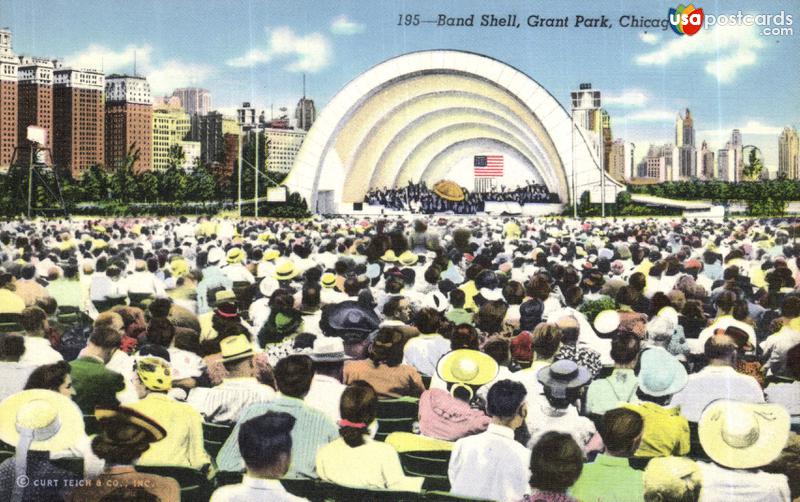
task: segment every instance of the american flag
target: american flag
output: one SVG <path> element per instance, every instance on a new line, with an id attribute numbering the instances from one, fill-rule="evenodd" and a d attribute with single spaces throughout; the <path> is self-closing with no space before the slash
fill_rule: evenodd
<path id="1" fill-rule="evenodd" d="M 502 177 L 504 170 L 504 160 L 502 155 L 490 155 L 486 156 L 474 156 L 474 177 Z"/>

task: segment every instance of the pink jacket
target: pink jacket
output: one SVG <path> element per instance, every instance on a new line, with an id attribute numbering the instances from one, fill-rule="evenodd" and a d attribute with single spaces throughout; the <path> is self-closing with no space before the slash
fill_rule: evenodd
<path id="1" fill-rule="evenodd" d="M 452 396 L 446 391 L 439 389 L 431 389 L 424 392 L 420 398 L 419 405 L 419 421 L 420 433 L 428 437 L 448 441 L 454 441 L 460 438 L 485 431 L 492 420 L 481 411 L 470 407 L 469 403 L 460 400 Z"/>

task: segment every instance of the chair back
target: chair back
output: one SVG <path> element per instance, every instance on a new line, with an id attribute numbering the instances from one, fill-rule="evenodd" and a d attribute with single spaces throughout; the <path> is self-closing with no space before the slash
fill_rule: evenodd
<path id="1" fill-rule="evenodd" d="M 378 399 L 377 410 L 378 431 L 375 438 L 376 440 L 383 441 L 387 435 L 393 432 L 413 432 L 413 425 L 418 419 L 419 399 L 410 397 Z"/>
<path id="2" fill-rule="evenodd" d="M 690 449 L 689 456 L 695 460 L 699 460 L 710 461 L 710 459 L 704 450 L 699 440 L 698 427 L 698 423 L 689 421 L 690 440 Z"/>
<path id="3" fill-rule="evenodd" d="M 418 493 L 395 491 L 363 489 L 346 487 L 324 482 L 317 484 L 317 491 L 324 495 L 324 501 L 332 500 L 338 502 L 373 502 L 381 500 L 390 500 L 393 502 L 419 502 L 425 499 L 424 495 Z M 315 498 L 306 497 L 313 501 Z"/>
<path id="4" fill-rule="evenodd" d="M 24 331 L 19 321 L 20 319 L 20 315 L 16 313 L 0 313 L 0 333 L 11 333 Z"/>
<path id="5" fill-rule="evenodd" d="M 208 452 L 211 458 L 216 458 L 219 451 L 232 432 L 234 426 L 203 422 L 203 433 L 205 450 Z"/>
<path id="6" fill-rule="evenodd" d="M 209 499 L 213 488 L 205 473 L 199 470 L 187 467 L 173 466 L 136 465 L 135 467 L 138 472 L 153 474 L 174 479 L 180 485 L 181 497 L 181 501 L 200 501 Z"/>
<path id="7" fill-rule="evenodd" d="M 128 297 L 130 302 L 130 306 L 141 308 L 144 308 L 144 303 L 148 300 L 153 300 L 153 295 L 149 293 L 133 293 L 129 292 Z"/>
<path id="8" fill-rule="evenodd" d="M 446 451 L 411 451 L 399 453 L 400 460 L 404 471 L 406 475 L 416 477 L 424 477 L 425 481 L 423 485 L 423 489 L 430 490 L 450 491 L 450 485 L 448 475 L 448 467 L 451 455 L 451 451 Z"/>

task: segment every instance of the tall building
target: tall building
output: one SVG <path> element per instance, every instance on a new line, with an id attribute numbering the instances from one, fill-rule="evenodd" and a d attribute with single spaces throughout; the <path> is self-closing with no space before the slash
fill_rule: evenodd
<path id="1" fill-rule="evenodd" d="M 728 142 L 725 148 L 719 149 L 717 155 L 717 175 L 719 180 L 724 181 L 735 181 L 735 169 L 734 167 L 735 151 Z"/>
<path id="2" fill-rule="evenodd" d="M 295 158 L 306 135 L 306 131 L 301 129 L 276 129 L 268 128 L 264 130 L 266 140 L 269 142 L 267 166 L 268 171 L 286 174 L 290 171 L 293 166 Z"/>
<path id="3" fill-rule="evenodd" d="M 311 127 L 316 119 L 316 108 L 313 100 L 306 97 L 306 86 L 305 75 L 303 75 L 303 97 L 298 102 L 295 111 L 295 117 L 297 125 L 297 128 L 306 131 L 310 130 Z"/>
<path id="4" fill-rule="evenodd" d="M 679 150 L 679 175 L 677 179 L 685 179 L 698 177 L 697 166 L 697 153 L 695 145 L 695 135 L 693 121 L 689 108 L 686 108 L 684 116 L 678 115 L 676 122 L 676 146 Z"/>
<path id="5" fill-rule="evenodd" d="M 612 143 L 608 149 L 609 167 L 608 171 L 611 177 L 621 182 L 625 182 L 628 177 L 635 177 L 633 166 L 633 145 L 621 139 L 618 139 Z"/>
<path id="6" fill-rule="evenodd" d="M 53 95 L 53 162 L 70 170 L 73 177 L 80 178 L 85 170 L 94 165 L 104 165 L 104 94 L 105 76 L 99 71 L 86 69 L 56 68 L 54 72 Z"/>
<path id="7" fill-rule="evenodd" d="M 185 159 L 189 159 L 189 153 L 194 153 L 194 146 L 183 145 L 184 139 L 190 131 L 190 116 L 180 108 L 159 106 L 154 108 L 152 116 L 152 168 L 157 171 L 165 170 L 169 167 L 170 149 L 176 145 L 183 147 Z"/>
<path id="8" fill-rule="evenodd" d="M 637 166 L 637 173 L 639 178 L 651 179 L 659 182 L 672 181 L 676 181 L 680 179 L 679 170 L 679 148 L 671 144 L 660 145 L 650 145 L 647 154 Z"/>
<path id="9" fill-rule="evenodd" d="M 205 115 L 192 115 L 190 132 L 186 139 L 190 141 L 199 141 L 201 144 L 201 158 L 203 163 L 210 164 L 227 160 L 224 134 L 235 134 L 238 142 L 238 136 L 239 126 L 236 120 L 225 117 L 219 112 L 213 111 Z"/>
<path id="10" fill-rule="evenodd" d="M 714 155 L 714 151 L 708 148 L 707 142 L 703 141 L 699 156 L 699 177 L 703 179 L 710 180 L 718 178 L 718 172 L 715 168 Z"/>
<path id="11" fill-rule="evenodd" d="M 256 125 L 256 110 L 251 106 L 249 102 L 243 102 L 241 107 L 237 110 L 237 120 L 239 125 L 243 130 L 248 131 L 253 129 Z"/>
<path id="12" fill-rule="evenodd" d="M 211 95 L 209 91 L 201 88 L 190 87 L 176 89 L 172 95 L 179 98 L 184 109 L 190 116 L 196 114 L 201 115 L 205 115 L 209 113 L 212 107 Z"/>
<path id="13" fill-rule="evenodd" d="M 613 137 L 611 125 L 611 118 L 606 110 L 601 110 L 601 137 L 603 148 L 603 164 L 605 172 L 609 172 L 610 168 L 610 151 L 613 141 Z"/>
<path id="14" fill-rule="evenodd" d="M 55 67 L 54 61 L 44 58 L 26 57 L 20 57 L 20 63 L 18 77 L 18 132 L 19 154 L 26 156 L 29 152 L 27 139 L 27 126 L 37 126 L 46 130 L 47 142 L 41 148 L 50 148 L 52 144 L 53 120 L 53 74 Z M 53 161 L 46 155 L 43 160 L 47 162 Z"/>
<path id="15" fill-rule="evenodd" d="M 114 169 L 124 166 L 126 157 L 132 148 L 139 151 L 139 156 L 132 169 L 136 174 L 152 169 L 153 114 L 150 87 L 145 77 L 122 75 L 109 75 L 105 83 L 106 102 L 105 115 L 105 161 L 108 168 Z"/>
<path id="16" fill-rule="evenodd" d="M 733 157 L 732 161 L 733 169 L 733 176 L 730 181 L 738 182 L 742 180 L 742 174 L 744 161 L 743 156 L 743 145 L 741 133 L 739 129 L 733 129 L 731 134 L 730 147 L 733 152 Z"/>
<path id="17" fill-rule="evenodd" d="M 12 32 L 8 29 L 3 27 L 0 31 L 0 169 L 7 169 L 13 160 L 15 148 L 18 144 L 18 73 L 19 61 L 12 48 Z"/>
<path id="18" fill-rule="evenodd" d="M 800 179 L 800 138 L 796 129 L 785 126 L 779 137 L 778 148 L 779 159 L 778 157 L 778 173 L 790 179 Z"/>

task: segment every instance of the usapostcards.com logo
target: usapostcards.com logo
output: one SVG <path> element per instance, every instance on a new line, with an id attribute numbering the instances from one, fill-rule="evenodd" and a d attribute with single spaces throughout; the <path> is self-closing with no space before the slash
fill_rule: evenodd
<path id="1" fill-rule="evenodd" d="M 697 33 L 702 27 L 704 20 L 704 14 L 702 8 L 695 8 L 693 4 L 686 6 L 681 4 L 676 8 L 670 8 L 668 14 L 668 20 L 673 31 L 680 36 L 687 35 L 691 36 Z"/>

